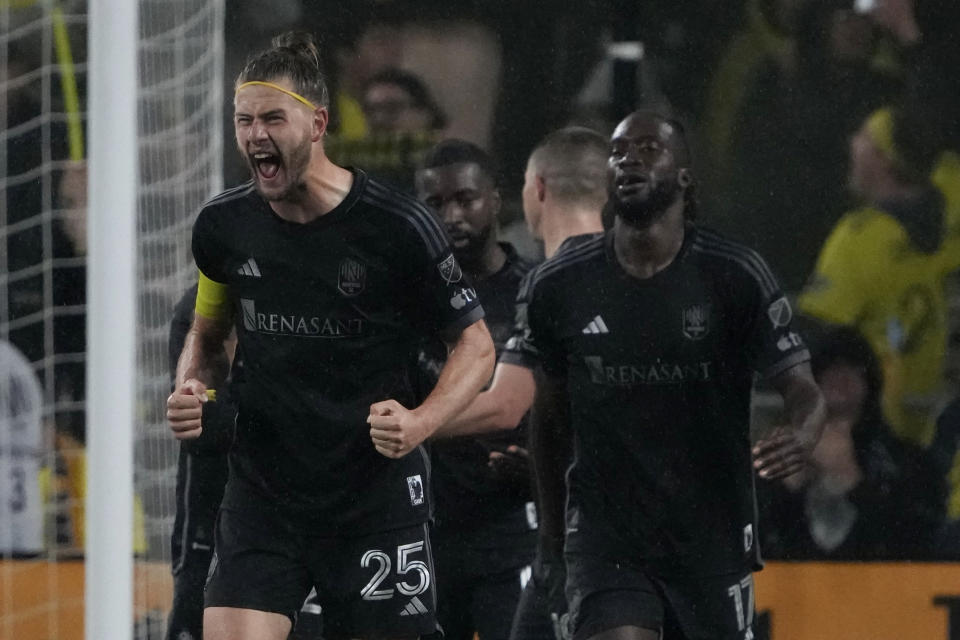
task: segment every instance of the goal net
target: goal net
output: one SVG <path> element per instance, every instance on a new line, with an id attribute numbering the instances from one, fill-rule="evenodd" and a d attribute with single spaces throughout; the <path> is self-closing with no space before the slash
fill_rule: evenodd
<path id="1" fill-rule="evenodd" d="M 0 367 L 0 535 L 0 638 L 81 638 L 83 633 L 84 437 L 96 425 L 84 424 L 85 347 L 86 181 L 84 138 L 86 95 L 87 3 L 83 0 L 0 0 L 0 221 L 0 352 L 31 370 L 39 398 L 38 411 L 23 413 L 29 385 L 9 382 L 6 361 Z M 169 389 L 167 334 L 173 306 L 196 275 L 189 249 L 189 232 L 200 203 L 220 190 L 222 169 L 223 49 L 224 0 L 139 0 L 138 108 L 140 179 L 138 189 L 138 291 L 137 378 L 126 390 L 136 392 L 134 543 L 137 556 L 134 582 L 135 638 L 161 638 L 170 597 L 169 536 L 175 511 L 176 445 L 165 426 L 164 401 Z"/>

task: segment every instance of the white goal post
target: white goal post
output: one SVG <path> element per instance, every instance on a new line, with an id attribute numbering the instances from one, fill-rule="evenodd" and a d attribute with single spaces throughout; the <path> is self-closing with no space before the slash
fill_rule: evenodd
<path id="1" fill-rule="evenodd" d="M 128 0 L 91 0 L 89 10 L 89 133 L 88 282 L 87 439 L 88 472 L 86 506 L 85 591 L 85 638 L 132 638 L 133 629 L 133 449 L 135 389 L 128 382 L 136 379 L 136 246 L 138 169 L 137 118 L 138 5 Z"/>

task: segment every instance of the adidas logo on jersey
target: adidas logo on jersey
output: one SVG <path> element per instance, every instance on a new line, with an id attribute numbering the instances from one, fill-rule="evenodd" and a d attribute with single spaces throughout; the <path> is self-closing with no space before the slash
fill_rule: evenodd
<path id="1" fill-rule="evenodd" d="M 429 610 L 425 606 L 415 595 L 411 599 L 400 613 L 400 616 L 412 616 L 428 614 Z"/>
<path id="2" fill-rule="evenodd" d="M 238 274 L 258 278 L 262 277 L 256 261 L 251 257 L 248 261 L 241 266 L 237 271 Z"/>
<path id="3" fill-rule="evenodd" d="M 583 330 L 582 333 L 590 335 L 593 334 L 606 334 L 610 333 L 601 316 L 597 315 Z"/>

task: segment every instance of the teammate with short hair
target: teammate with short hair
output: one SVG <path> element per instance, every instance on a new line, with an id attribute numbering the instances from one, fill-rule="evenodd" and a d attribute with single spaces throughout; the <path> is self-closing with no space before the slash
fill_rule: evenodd
<path id="1" fill-rule="evenodd" d="M 324 617 L 325 638 L 398 638 L 435 632 L 435 589 L 426 523 L 430 512 L 429 467 L 421 443 L 469 402 L 491 375 L 494 351 L 477 296 L 452 254 L 444 230 L 420 203 L 371 181 L 360 169 L 347 170 L 330 163 L 322 148 L 328 118 L 328 95 L 311 38 L 293 34 L 276 39 L 271 48 L 250 59 L 236 83 L 234 122 L 238 147 L 250 166 L 253 181 L 219 195 L 204 206 L 194 227 L 193 250 L 200 272 L 195 318 L 178 365 L 176 391 L 168 398 L 168 418 L 177 438 L 196 438 L 202 429 L 201 407 L 209 391 L 222 383 L 229 365 L 222 342 L 235 326 L 245 371 L 237 392 L 238 418 L 228 483 L 217 523 L 215 560 L 206 594 L 203 636 L 208 640 L 285 639 L 308 592 L 315 586 Z M 429 335 L 441 335 L 451 352 L 432 394 L 414 408 L 413 376 L 419 344 Z"/>
<path id="2" fill-rule="evenodd" d="M 433 440 L 431 448 L 435 502 L 435 521 L 431 532 L 437 565 L 439 620 L 448 639 L 470 640 L 476 633 L 481 640 L 507 640 L 521 585 L 521 573 L 532 561 L 536 537 L 529 469 L 526 458 L 513 453 L 525 445 L 526 429 L 523 423 L 517 430 L 483 436 Z M 486 152 L 470 142 L 452 139 L 443 141 L 428 151 L 415 177 L 417 196 L 435 211 L 452 239 L 454 254 L 484 302 L 487 323 L 498 351 L 503 348 L 512 327 L 514 303 L 521 280 L 532 266 L 520 258 L 510 244 L 498 242 L 497 221 L 501 203 L 493 162 Z M 430 383 L 446 357 L 445 349 L 426 346 L 420 362 Z"/>
<path id="3" fill-rule="evenodd" d="M 568 127 L 551 133 L 537 144 L 528 160 L 522 197 L 524 214 L 531 233 L 543 241 L 547 258 L 575 248 L 602 230 L 601 211 L 606 201 L 606 161 L 609 144 L 607 139 L 595 131 L 581 127 Z M 514 428 L 522 421 L 533 401 L 537 363 L 515 347 L 522 337 L 522 330 L 507 342 L 500 356 L 490 388 L 480 393 L 467 409 L 444 427 L 444 433 L 480 433 Z M 566 612 L 564 593 L 565 574 L 561 550 L 543 542 L 557 539 L 548 528 L 555 518 L 539 518 L 539 541 L 530 579 L 521 594 L 511 629 L 511 638 L 518 640 L 553 640 Z M 548 502 L 553 495 L 538 491 L 537 510 L 542 514 L 553 509 L 562 514 L 562 501 Z M 526 448 L 515 447 L 513 456 L 527 456 Z M 536 447 L 530 453 L 536 466 L 538 451 Z"/>
<path id="4" fill-rule="evenodd" d="M 522 198 L 525 220 L 532 235 L 543 241 L 547 259 L 589 240 L 589 235 L 602 232 L 600 213 L 606 201 L 606 156 L 609 142 L 595 131 L 582 127 L 568 127 L 549 134 L 531 151 L 526 170 Z M 516 428 L 532 404 L 535 386 L 533 372 L 538 363 L 510 346 L 516 340 L 511 340 L 498 362 L 490 388 L 480 393 L 465 410 L 442 428 L 443 436 L 474 434 Z"/>
<path id="5" fill-rule="evenodd" d="M 538 382 L 531 427 L 538 440 L 562 450 L 572 431 L 575 455 L 567 473 L 567 504 L 564 548 L 573 639 L 634 640 L 753 637 L 753 571 L 759 564 L 753 470 L 768 480 L 792 474 L 804 465 L 823 426 L 824 402 L 810 372 L 807 349 L 792 327 L 790 307 L 764 261 L 756 253 L 694 225 L 693 177 L 683 128 L 677 121 L 653 112 L 635 112 L 619 123 L 612 137 L 608 163 L 609 195 L 615 217 L 613 229 L 540 265 L 522 294 L 527 328 L 519 348 L 540 363 L 545 375 Z M 789 424 L 777 429 L 751 449 L 748 424 L 753 373 L 765 374 L 784 397 Z M 543 456 L 542 476 L 554 478 L 543 490 L 563 493 L 564 457 Z"/>

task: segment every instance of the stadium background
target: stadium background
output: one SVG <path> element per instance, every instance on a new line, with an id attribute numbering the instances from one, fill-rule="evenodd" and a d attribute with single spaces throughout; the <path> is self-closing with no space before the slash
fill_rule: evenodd
<path id="1" fill-rule="evenodd" d="M 319 34 L 335 98 L 334 123 L 344 155 L 372 153 L 374 163 L 404 163 L 356 133 L 359 96 L 366 80 L 383 67 L 398 66 L 421 77 L 449 120 L 442 134 L 466 138 L 490 149 L 498 160 L 506 204 L 503 231 L 534 256 L 539 248 L 524 235 L 519 199 L 526 154 L 545 133 L 569 123 L 588 124 L 607 134 L 618 119 L 638 104 L 668 104 L 693 126 L 705 222 L 753 244 L 771 259 L 792 293 L 799 291 L 831 226 L 846 208 L 844 156 L 851 123 L 911 82 L 910 60 L 898 59 L 896 40 L 879 28 L 871 30 L 863 64 L 873 82 L 855 85 L 856 93 L 807 97 L 835 155 L 797 157 L 797 164 L 819 157 L 826 166 L 808 178 L 806 202 L 796 202 L 792 174 L 766 183 L 769 172 L 757 172 L 757 158 L 737 152 L 735 136 L 784 138 L 782 108 L 765 82 L 776 58 L 801 49 L 806 36 L 795 18 L 815 0 L 713 0 L 636 3 L 619 0 L 519 2 L 281 0 L 265 5 L 251 0 L 140 0 L 140 134 L 138 352 L 136 463 L 137 638 L 158 637 L 169 593 L 167 536 L 172 523 L 175 447 L 164 426 L 162 399 L 167 393 L 166 329 L 172 307 L 194 273 L 186 242 L 196 207 L 207 197 L 246 178 L 232 143 L 231 84 L 248 53 L 266 45 L 272 35 L 294 27 Z M 3 130 L 0 289 L 0 336 L 18 346 L 33 364 L 44 390 L 44 537 L 37 558 L 4 560 L 0 574 L 0 638 L 68 638 L 77 628 L 83 598 L 76 577 L 83 551 L 83 469 L 84 416 L 84 187 L 84 125 L 86 118 L 86 3 L 0 0 L 0 126 Z M 949 606 L 932 600 L 952 595 L 946 585 L 960 584 L 953 566 L 918 566 L 915 577 L 901 575 L 899 565 L 871 580 L 855 566 L 832 572 L 835 584 L 811 567 L 776 567 L 759 579 L 761 608 L 767 581 L 783 602 L 804 602 L 806 591 L 851 594 L 868 583 L 888 585 L 889 594 L 872 596 L 876 608 L 845 614 L 876 622 L 903 604 L 899 585 L 922 584 L 923 612 L 899 614 L 917 625 L 927 621 L 945 638 Z M 960 296 L 952 282 L 948 379 L 955 390 Z M 930 98 L 933 103 L 954 89 L 944 80 Z M 742 180 L 756 183 L 772 197 L 756 198 Z M 818 2 L 825 7 L 854 11 L 843 2 Z M 940 28 L 960 27 L 948 13 Z M 788 171 L 791 159 L 781 158 L 775 168 Z M 757 203 L 778 205 L 758 212 L 749 207 Z M 817 635 L 790 635 L 777 629 L 776 639 Z M 763 410 L 770 399 L 760 394 L 757 406 Z M 891 638 L 895 624 L 879 624 Z M 860 31 L 839 31 L 855 41 Z M 826 606 L 811 598 L 810 609 Z"/>

